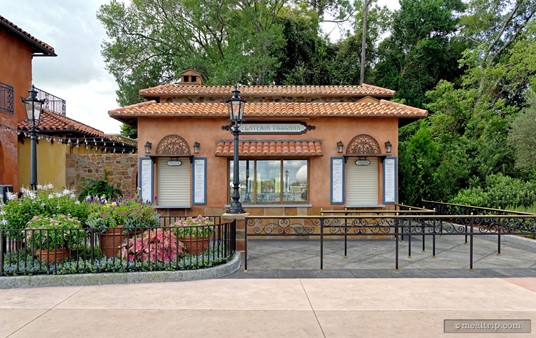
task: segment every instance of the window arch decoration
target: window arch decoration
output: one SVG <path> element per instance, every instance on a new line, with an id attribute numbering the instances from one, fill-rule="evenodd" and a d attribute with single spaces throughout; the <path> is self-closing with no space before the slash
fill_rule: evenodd
<path id="1" fill-rule="evenodd" d="M 367 134 L 361 134 L 354 137 L 350 142 L 347 148 L 346 153 L 347 156 L 356 155 L 362 156 L 365 155 L 376 155 L 376 156 L 381 154 L 381 149 L 378 143 L 375 138 Z"/>
<path id="2" fill-rule="evenodd" d="M 156 156 L 171 156 L 175 157 L 180 156 L 191 156 L 190 147 L 188 143 L 184 138 L 180 136 L 175 134 L 170 134 L 172 135 L 168 135 L 161 139 L 156 148 Z"/>

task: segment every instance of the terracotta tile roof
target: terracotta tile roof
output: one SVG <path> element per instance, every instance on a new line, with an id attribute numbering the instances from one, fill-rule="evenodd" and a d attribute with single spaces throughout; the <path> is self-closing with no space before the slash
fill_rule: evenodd
<path id="1" fill-rule="evenodd" d="M 72 119 L 62 115 L 44 110 L 42 110 L 40 122 L 37 128 L 39 131 L 56 132 L 73 132 L 83 134 L 90 136 L 102 137 L 103 138 L 107 136 L 101 131 L 97 129 L 91 127 Z M 18 124 L 18 129 L 23 130 L 29 130 L 30 127 L 28 121 L 23 121 Z"/>
<path id="2" fill-rule="evenodd" d="M 4 17 L 0 15 L 0 26 L 6 29 L 20 38 L 27 43 L 32 47 L 32 52 L 34 55 L 51 56 L 57 56 L 55 53 L 54 48 L 46 43 L 36 38 L 16 25 L 12 22 L 8 20 Z"/>
<path id="3" fill-rule="evenodd" d="M 421 118 L 426 116 L 428 111 L 385 100 L 381 100 L 373 102 L 368 101 L 360 102 L 258 102 L 246 103 L 244 117 L 253 117 L 374 117 Z M 223 102 L 219 103 L 158 103 L 153 100 L 109 111 L 110 116 L 119 120 L 126 119 L 130 117 L 228 117 L 227 105 Z"/>
<path id="4" fill-rule="evenodd" d="M 243 140 L 239 142 L 239 156 L 275 156 L 279 157 L 284 156 L 323 156 L 321 140 Z M 233 140 L 217 140 L 215 156 L 232 157 L 234 153 L 234 145 Z"/>
<path id="5" fill-rule="evenodd" d="M 249 97 L 361 97 L 368 96 L 389 98 L 394 96 L 396 92 L 392 90 L 371 85 L 365 84 L 361 85 L 334 85 L 312 86 L 307 85 L 299 86 L 264 85 L 244 86 L 240 86 L 241 95 L 246 99 Z M 140 90 L 139 94 L 144 97 L 167 96 L 173 97 L 198 96 L 220 97 L 225 98 L 230 97 L 233 86 L 206 86 L 192 85 L 170 84 L 166 84 L 158 86 Z"/>

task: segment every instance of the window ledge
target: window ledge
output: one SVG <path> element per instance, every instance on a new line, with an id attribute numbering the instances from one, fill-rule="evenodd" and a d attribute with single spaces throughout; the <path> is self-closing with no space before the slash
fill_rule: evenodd
<path id="1" fill-rule="evenodd" d="M 186 205 L 180 206 L 181 205 L 176 206 L 172 205 L 167 206 L 157 205 L 153 207 L 156 209 L 189 209 L 192 207 L 190 206 Z"/>
<path id="2" fill-rule="evenodd" d="M 346 208 L 385 208 L 385 205 L 383 204 L 365 204 L 361 205 L 345 205 Z"/>
<path id="3" fill-rule="evenodd" d="M 243 207 L 247 209 L 248 208 L 311 208 L 313 204 L 242 204 Z M 225 208 L 229 208 L 231 206 L 229 205 L 225 205 Z"/>

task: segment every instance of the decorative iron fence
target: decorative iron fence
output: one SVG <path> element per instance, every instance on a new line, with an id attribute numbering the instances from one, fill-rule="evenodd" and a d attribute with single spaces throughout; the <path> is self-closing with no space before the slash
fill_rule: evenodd
<path id="1" fill-rule="evenodd" d="M 393 239 L 395 250 L 394 264 L 397 271 L 399 267 L 399 242 L 407 238 L 408 246 L 408 256 L 411 257 L 412 245 L 412 238 L 417 235 L 422 237 L 422 250 L 425 251 L 427 238 L 432 240 L 432 255 L 436 257 L 436 240 L 438 236 L 464 236 L 465 243 L 469 243 L 469 267 L 473 270 L 473 260 L 474 238 L 478 236 L 496 236 L 497 242 L 497 253 L 501 253 L 501 236 L 508 235 L 531 235 L 536 236 L 536 215 L 385 215 L 355 214 L 357 215 L 307 216 L 259 216 L 246 218 L 244 266 L 247 271 L 248 264 L 248 238 L 255 237 L 305 237 L 319 239 L 320 263 L 320 270 L 324 269 L 324 241 L 329 238 L 344 238 L 344 256 L 348 255 L 348 239 L 370 236 L 377 238 Z"/>
<path id="2" fill-rule="evenodd" d="M 94 229 L 46 229 L 0 230 L 0 276 L 47 274 L 71 274 L 113 272 L 191 270 L 223 264 L 232 258 L 236 250 L 236 222 L 218 223 L 209 225 L 197 226 L 171 226 L 161 225 L 156 228 L 109 229 L 104 234 Z M 170 218 L 163 218 L 161 223 L 168 223 Z"/>

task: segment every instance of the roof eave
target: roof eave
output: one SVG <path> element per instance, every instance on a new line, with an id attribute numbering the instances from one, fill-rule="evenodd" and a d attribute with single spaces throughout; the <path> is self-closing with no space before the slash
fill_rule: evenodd
<path id="1" fill-rule="evenodd" d="M 49 49 L 22 33 L 18 30 L 12 26 L 6 23 L 7 22 L 0 21 L 0 25 L 1 25 L 5 28 L 11 33 L 15 35 L 22 40 L 32 47 L 32 56 L 49 56 L 53 57 L 57 56 L 53 48 Z"/>

